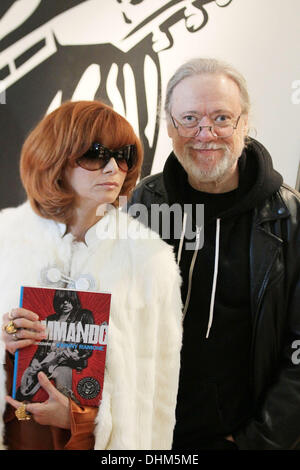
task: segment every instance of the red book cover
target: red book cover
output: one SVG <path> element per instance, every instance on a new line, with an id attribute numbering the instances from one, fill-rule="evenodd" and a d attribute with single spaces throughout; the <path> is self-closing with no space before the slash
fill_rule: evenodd
<path id="1" fill-rule="evenodd" d="M 42 370 L 56 387 L 60 391 L 80 405 L 98 406 L 102 396 L 104 377 L 111 295 L 107 293 L 33 287 L 21 287 L 20 307 L 30 310 L 38 315 L 41 322 L 45 324 L 47 338 L 19 350 L 15 353 L 15 361 L 13 391 L 13 397 L 21 401 L 42 402 L 47 400 L 48 395 L 39 385 L 37 374 Z"/>

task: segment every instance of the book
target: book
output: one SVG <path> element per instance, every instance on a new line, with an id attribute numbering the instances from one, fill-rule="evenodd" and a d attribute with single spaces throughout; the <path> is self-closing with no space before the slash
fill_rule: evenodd
<path id="1" fill-rule="evenodd" d="M 21 286 L 20 307 L 30 310 L 38 315 L 40 320 L 46 327 L 46 338 L 31 345 L 16 351 L 15 356 L 13 386 L 12 397 L 20 401 L 35 402 L 42 402 L 47 400 L 49 394 L 40 386 L 37 375 L 40 371 L 44 372 L 57 389 L 80 405 L 99 406 L 102 395 L 108 334 L 111 294 L 76 290 Z"/>

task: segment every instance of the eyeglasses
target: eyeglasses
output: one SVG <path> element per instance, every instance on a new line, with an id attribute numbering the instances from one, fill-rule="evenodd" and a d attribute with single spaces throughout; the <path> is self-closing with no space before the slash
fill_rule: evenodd
<path id="1" fill-rule="evenodd" d="M 233 135 L 235 129 L 236 129 L 241 116 L 240 114 L 236 121 L 234 125 L 232 121 L 233 120 L 221 121 L 210 126 L 200 126 L 200 120 L 194 116 L 187 116 L 195 119 L 192 121 L 183 123 L 179 121 L 171 115 L 171 118 L 174 126 L 177 131 L 179 136 L 186 137 L 194 137 L 198 136 L 202 129 L 208 128 L 214 137 L 227 138 Z M 177 126 L 175 123 L 176 120 Z"/>
<path id="2" fill-rule="evenodd" d="M 131 169 L 134 163 L 136 152 L 136 145 L 127 145 L 119 149 L 111 150 L 99 143 L 96 142 L 92 144 L 89 150 L 76 160 L 77 165 L 89 171 L 95 171 L 104 168 L 107 164 L 111 158 L 114 158 L 119 168 L 123 171 L 127 171 Z"/>

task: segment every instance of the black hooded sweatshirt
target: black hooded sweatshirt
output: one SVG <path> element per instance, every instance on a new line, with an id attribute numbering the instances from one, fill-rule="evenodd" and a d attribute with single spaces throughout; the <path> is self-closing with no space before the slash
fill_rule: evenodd
<path id="1" fill-rule="evenodd" d="M 204 204 L 204 243 L 202 249 L 198 250 L 192 274 L 192 286 L 187 310 L 184 321 L 184 332 L 181 356 L 181 366 L 173 449 L 224 449 L 233 445 L 224 438 L 238 430 L 252 415 L 252 394 L 249 382 L 250 344 L 252 331 L 250 298 L 249 249 L 253 209 L 261 204 L 278 189 L 282 183 L 282 178 L 273 168 L 271 158 L 265 148 L 256 141 L 252 141 L 243 152 L 239 160 L 239 187 L 227 193 L 211 194 L 195 190 L 189 185 L 186 173 L 172 152 L 165 164 L 163 176 L 169 199 L 169 204 Z M 187 297 L 190 268 L 194 252 L 190 250 L 184 250 L 184 243 L 180 261 L 180 267 L 183 280 L 182 291 L 183 304 Z M 180 240 L 172 240 L 177 252 Z"/>

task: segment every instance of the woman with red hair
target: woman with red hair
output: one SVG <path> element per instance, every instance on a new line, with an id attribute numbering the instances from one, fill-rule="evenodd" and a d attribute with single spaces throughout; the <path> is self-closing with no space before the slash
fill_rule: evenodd
<path id="1" fill-rule="evenodd" d="M 171 449 L 174 422 L 181 346 L 181 315 L 180 278 L 172 249 L 155 234 L 119 209 L 119 196 L 128 196 L 136 183 L 142 163 L 142 147 L 130 124 L 111 108 L 98 101 L 66 102 L 42 120 L 26 139 L 22 151 L 20 164 L 21 176 L 28 200 L 19 207 L 3 210 L 0 214 L 0 282 L 3 287 L 0 302 L 0 310 L 3 314 L 3 361 L 6 365 L 0 370 L 1 392 L 0 407 L 4 420 L 0 423 L 1 449 Z M 49 396 L 47 402 L 23 404 L 10 396 L 14 352 L 46 337 L 45 330 L 38 318 L 38 313 L 16 307 L 21 285 L 69 288 L 112 293 L 109 333 L 102 400 L 98 408 L 80 406 L 55 388 L 42 371 L 38 375 L 38 380 Z M 18 421 L 15 410 L 26 412 L 27 421 Z M 16 331 L 13 335 L 8 325 L 13 325 Z M 54 271 L 60 275 L 53 278 Z"/>

